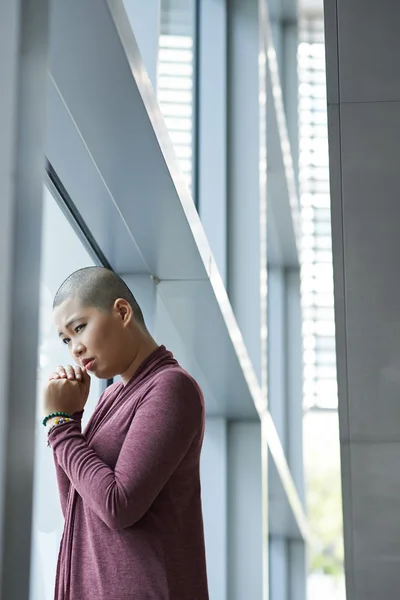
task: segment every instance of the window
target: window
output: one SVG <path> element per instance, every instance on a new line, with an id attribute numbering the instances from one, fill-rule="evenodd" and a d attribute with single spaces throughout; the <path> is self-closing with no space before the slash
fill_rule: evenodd
<path id="1" fill-rule="evenodd" d="M 301 22 L 298 61 L 299 66 L 300 190 L 303 232 L 301 278 L 303 310 L 304 374 L 304 390 L 303 397 L 305 412 L 303 423 L 304 457 L 307 492 L 308 515 L 311 528 L 319 543 L 310 549 L 309 561 L 308 598 L 313 599 L 332 597 L 345 598 L 343 570 L 343 529 L 342 520 L 337 381 L 336 374 L 335 333 L 329 179 L 328 144 L 323 20 L 319 19 L 305 19 Z"/>
<path id="2" fill-rule="evenodd" d="M 300 151 L 299 156 L 300 194 L 303 228 L 301 270 L 303 312 L 304 356 L 304 405 L 306 409 L 315 407 L 333 409 L 337 409 L 337 394 L 332 262 L 327 121 L 325 67 L 325 50 L 323 32 L 323 22 L 318 20 L 303 21 L 300 31 L 300 39 L 298 59 L 299 69 L 299 124 Z"/>
<path id="3" fill-rule="evenodd" d="M 53 296 L 62 282 L 71 272 L 85 266 L 93 266 L 95 262 L 57 204 L 49 189 L 45 186 L 44 192 L 41 278 L 39 348 L 38 356 L 36 450 L 34 481 L 34 493 L 31 568 L 31 600 L 54 600 L 54 583 L 60 538 L 63 530 L 63 519 L 59 502 L 58 492 L 51 450 L 46 446 L 46 435 L 41 422 L 41 396 L 43 387 L 50 373 L 57 365 L 71 362 L 66 348 L 60 342 L 52 318 L 52 306 Z M 93 409 L 104 387 L 104 383 L 92 378 L 91 391 L 86 411 L 86 419 Z"/>
<path id="4" fill-rule="evenodd" d="M 186 178 L 189 187 L 192 191 L 194 142 L 194 112 L 195 64 L 194 55 L 195 25 L 195 0 L 161 0 L 161 25 L 160 29 L 157 92 L 160 107 L 170 134 L 181 169 Z"/>

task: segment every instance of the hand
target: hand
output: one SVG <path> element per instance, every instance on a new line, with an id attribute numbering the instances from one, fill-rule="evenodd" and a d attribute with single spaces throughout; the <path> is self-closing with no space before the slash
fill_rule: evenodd
<path id="1" fill-rule="evenodd" d="M 53 373 L 49 376 L 49 381 L 56 379 L 67 379 L 70 381 L 74 381 L 76 380 L 82 383 L 83 385 L 82 393 L 87 395 L 84 398 L 85 405 L 89 394 L 91 381 L 90 376 L 86 369 L 81 367 L 78 365 L 73 366 L 69 365 L 65 366 L 59 365 Z"/>
<path id="2" fill-rule="evenodd" d="M 70 380 L 82 380 L 83 370 L 79 365 L 72 366 L 68 364 L 66 367 L 59 365 L 53 373 L 49 376 L 49 380 L 57 379 L 66 378 Z"/>
<path id="3" fill-rule="evenodd" d="M 47 385 L 44 391 L 43 406 L 44 412 L 46 416 L 54 412 L 65 412 L 71 414 L 82 411 L 87 401 L 90 389 L 90 377 L 86 369 L 77 366 L 73 367 L 69 364 L 67 367 L 59 366 L 54 373 L 51 374 Z"/>

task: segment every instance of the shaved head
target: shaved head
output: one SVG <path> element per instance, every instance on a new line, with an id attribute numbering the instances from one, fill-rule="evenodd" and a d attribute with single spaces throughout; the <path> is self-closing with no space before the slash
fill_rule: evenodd
<path id="1" fill-rule="evenodd" d="M 53 309 L 57 308 L 67 300 L 71 298 L 78 298 L 84 308 L 90 306 L 106 312 L 111 310 L 116 300 L 120 298 L 126 300 L 131 306 L 135 320 L 142 325 L 145 325 L 143 314 L 136 300 L 128 287 L 122 279 L 114 272 L 106 268 L 97 266 L 83 268 L 78 270 L 73 273 L 62 283 L 55 296 L 53 304 Z"/>

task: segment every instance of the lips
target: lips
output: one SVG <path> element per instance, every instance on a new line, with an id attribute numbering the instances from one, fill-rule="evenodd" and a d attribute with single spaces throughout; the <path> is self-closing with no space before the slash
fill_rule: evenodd
<path id="1" fill-rule="evenodd" d="M 90 370 L 94 363 L 95 359 L 94 358 L 90 358 L 88 359 L 83 359 L 81 362 L 82 366 L 88 370 Z"/>

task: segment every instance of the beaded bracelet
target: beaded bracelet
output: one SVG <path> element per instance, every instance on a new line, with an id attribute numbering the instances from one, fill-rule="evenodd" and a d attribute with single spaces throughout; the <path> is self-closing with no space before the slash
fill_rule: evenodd
<path id="1" fill-rule="evenodd" d="M 48 430 L 48 434 L 50 434 L 53 429 L 58 426 L 67 423 L 71 422 L 74 420 L 71 418 L 66 418 L 63 417 L 55 419 L 51 425 L 50 429 Z"/>
<path id="2" fill-rule="evenodd" d="M 73 421 L 75 419 L 62 417 L 54 420 L 54 421 L 47 433 L 48 434 L 48 438 L 47 445 L 49 448 L 50 444 L 49 437 L 51 433 L 57 426 L 68 423 Z"/>
<path id="3" fill-rule="evenodd" d="M 72 415 L 68 413 L 62 412 L 55 412 L 48 415 L 43 419 L 42 423 L 45 427 L 48 420 L 54 417 L 63 417 L 67 418 L 72 419 Z"/>

